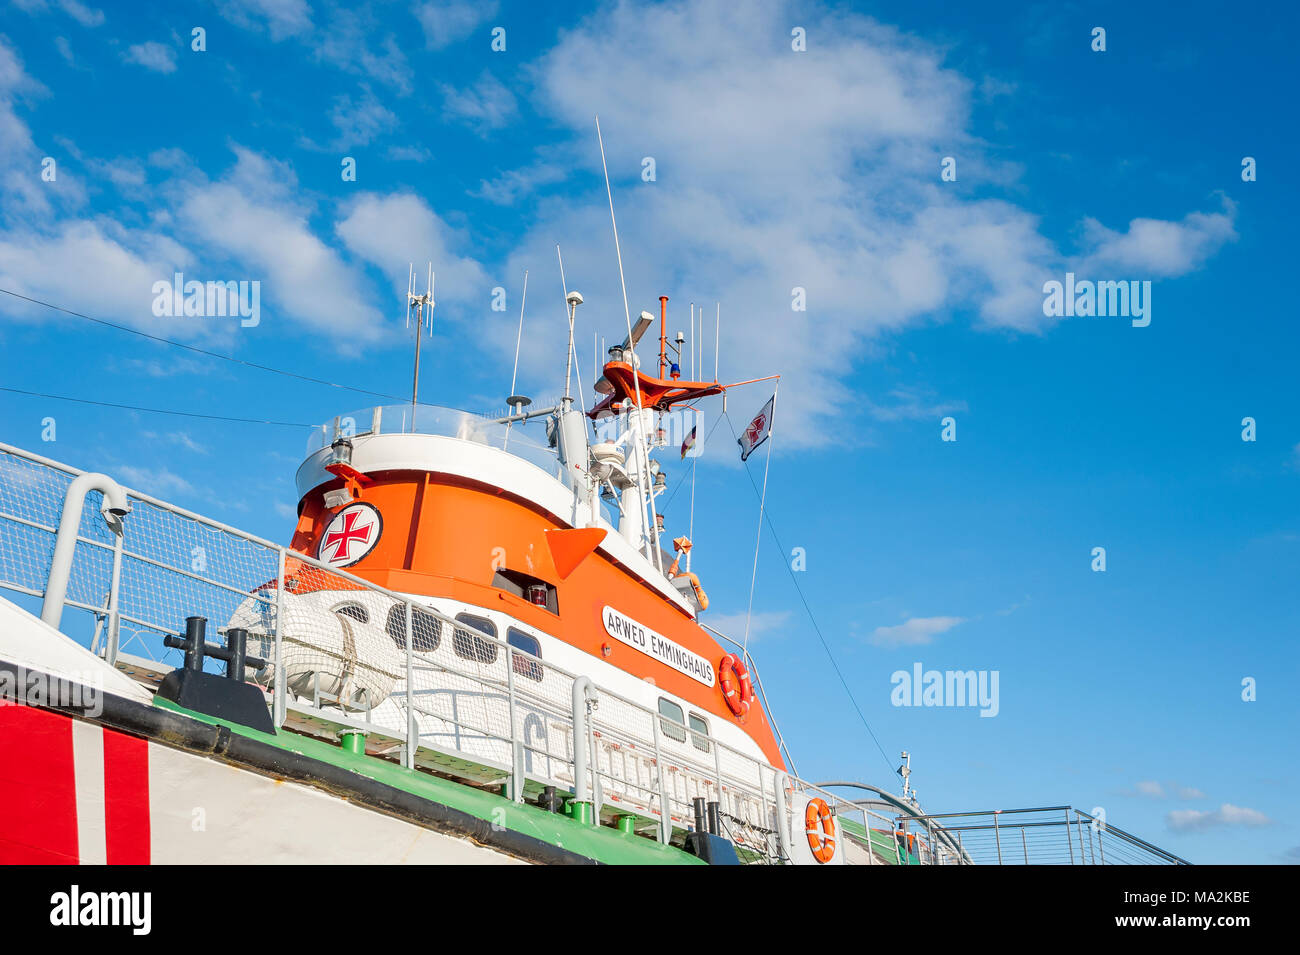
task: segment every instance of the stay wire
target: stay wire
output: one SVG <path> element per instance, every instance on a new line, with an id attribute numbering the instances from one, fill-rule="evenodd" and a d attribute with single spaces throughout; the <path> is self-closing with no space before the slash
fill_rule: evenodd
<path id="1" fill-rule="evenodd" d="M 851 690 L 847 681 L 818 624 L 792 568 L 783 560 L 785 566 L 810 622 L 834 670 L 859 718 L 892 774 L 894 770 L 893 764 L 886 753 Z M 773 524 L 770 512 L 765 514 L 765 521 L 780 552 L 785 554 L 785 549 Z M 759 491 L 748 468 L 742 466 L 757 498 Z M 730 430 L 735 438 L 739 440 L 728 413 L 724 411 L 722 417 L 726 418 Z"/>

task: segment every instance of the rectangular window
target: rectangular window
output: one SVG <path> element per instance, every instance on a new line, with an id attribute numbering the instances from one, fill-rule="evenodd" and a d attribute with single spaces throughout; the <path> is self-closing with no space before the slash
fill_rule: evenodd
<path id="1" fill-rule="evenodd" d="M 495 625 L 485 618 L 467 613 L 457 614 L 456 621 L 472 629 L 456 628 L 453 635 L 453 649 L 456 655 L 464 659 L 487 664 L 495 663 L 498 655 L 498 648 L 496 644 L 481 638 L 479 632 L 495 639 L 497 633 Z"/>
<path id="2" fill-rule="evenodd" d="M 507 630 L 507 641 L 510 646 L 536 657 L 541 657 L 541 649 L 539 641 L 534 637 L 512 627 Z M 512 663 L 514 673 L 535 681 L 541 681 L 543 677 L 543 668 L 537 661 L 511 651 Z"/>
<path id="3" fill-rule="evenodd" d="M 682 708 L 674 702 L 665 698 L 660 698 L 658 702 L 658 708 L 661 718 L 661 731 L 671 739 L 685 743 L 687 736 L 685 718 Z"/>
<path id="4" fill-rule="evenodd" d="M 710 751 L 709 730 L 707 721 L 701 716 L 692 712 L 689 716 L 689 723 L 693 745 L 698 749 L 706 753 Z"/>

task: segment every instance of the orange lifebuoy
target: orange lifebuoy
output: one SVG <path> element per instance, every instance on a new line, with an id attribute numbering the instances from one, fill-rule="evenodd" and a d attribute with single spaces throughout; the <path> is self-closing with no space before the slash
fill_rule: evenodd
<path id="1" fill-rule="evenodd" d="M 747 668 L 734 654 L 726 654 L 720 662 L 718 669 L 718 681 L 728 708 L 739 718 L 743 718 L 747 715 L 754 696 L 752 685 Z"/>
<path id="2" fill-rule="evenodd" d="M 807 839 L 815 859 L 820 863 L 824 864 L 831 861 L 835 852 L 835 827 L 833 817 L 826 802 L 820 798 L 813 798 L 807 805 L 805 815 Z"/>

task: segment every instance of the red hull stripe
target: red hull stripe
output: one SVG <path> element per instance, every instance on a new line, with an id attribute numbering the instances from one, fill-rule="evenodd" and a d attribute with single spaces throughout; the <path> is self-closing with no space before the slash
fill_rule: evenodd
<path id="1" fill-rule="evenodd" d="M 0 704 L 0 864 L 66 864 L 79 862 L 72 732 L 72 721 L 68 717 L 23 705 Z"/>
<path id="2" fill-rule="evenodd" d="M 149 765 L 147 740 L 104 729 L 104 780 L 107 862 L 111 865 L 117 864 L 136 865 L 150 863 Z"/>

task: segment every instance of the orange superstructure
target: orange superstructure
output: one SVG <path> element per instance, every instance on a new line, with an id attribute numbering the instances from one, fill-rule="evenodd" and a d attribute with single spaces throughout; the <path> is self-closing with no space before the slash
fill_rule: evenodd
<path id="1" fill-rule="evenodd" d="M 536 630 L 542 631 L 683 699 L 720 719 L 740 724 L 774 766 L 784 766 L 778 744 L 762 707 L 756 704 L 741 718 L 728 707 L 720 681 L 711 688 L 608 636 L 601 612 L 607 604 L 717 665 L 728 653 L 695 620 L 689 610 L 667 598 L 635 571 L 596 547 L 565 575 L 557 565 L 549 535 L 583 533 L 585 529 L 573 529 L 543 507 L 489 484 L 438 471 L 387 470 L 365 475 L 369 480 L 355 500 L 373 505 L 382 515 L 383 533 L 374 548 L 347 570 L 379 585 L 399 592 L 445 598 L 485 608 L 496 608 Z M 345 479 L 335 477 L 305 495 L 292 545 L 295 550 L 316 555 L 324 529 L 336 511 L 324 505 L 325 493 L 345 487 Z M 554 611 L 494 584 L 502 572 L 536 580 L 554 590 Z"/>

